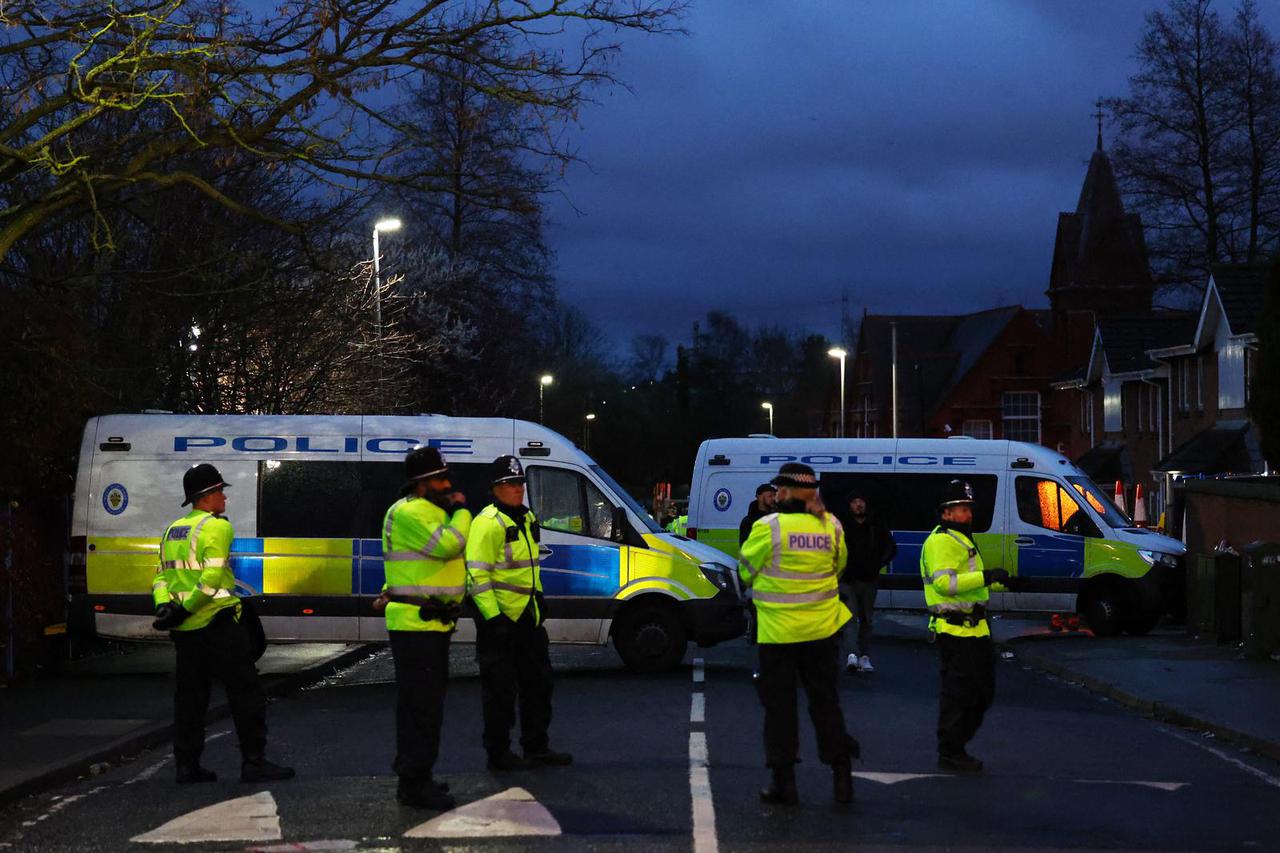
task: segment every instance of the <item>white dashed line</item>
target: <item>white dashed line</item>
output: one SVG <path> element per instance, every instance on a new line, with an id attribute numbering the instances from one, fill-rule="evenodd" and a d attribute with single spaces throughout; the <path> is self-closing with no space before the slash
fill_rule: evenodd
<path id="1" fill-rule="evenodd" d="M 693 853 L 718 853 L 718 840 L 716 832 L 714 805 L 709 775 L 709 749 L 705 731 L 691 731 L 689 738 L 690 779 L 693 826 Z M 690 717 L 692 723 L 705 723 L 705 694 L 696 689 L 692 697 Z M 705 681 L 704 661 L 700 658 L 693 661 L 693 683 L 702 685 Z"/>
<path id="2" fill-rule="evenodd" d="M 1078 779 L 1074 782 L 1085 784 L 1135 785 L 1170 792 L 1174 792 L 1190 784 L 1183 782 L 1163 782 L 1128 780 L 1102 780 Z"/>
<path id="3" fill-rule="evenodd" d="M 1242 770 L 1272 786 L 1280 788 L 1280 779 L 1269 774 L 1216 748 L 1209 746 L 1194 738 L 1171 730 L 1166 730 L 1171 736 L 1205 751 Z"/>

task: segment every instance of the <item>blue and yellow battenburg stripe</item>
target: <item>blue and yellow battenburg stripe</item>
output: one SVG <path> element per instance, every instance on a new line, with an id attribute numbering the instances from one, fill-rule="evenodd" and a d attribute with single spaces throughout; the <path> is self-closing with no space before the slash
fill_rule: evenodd
<path id="1" fill-rule="evenodd" d="M 384 583 L 382 544 L 380 539 L 327 539 L 268 537 L 234 538 L 231 551 L 231 564 L 241 594 L 344 595 L 378 595 Z M 121 594 L 149 594 L 158 562 L 159 538 L 111 537 L 89 537 L 86 559 L 88 593 L 100 595 Z M 612 597 L 622 585 L 619 549 L 610 546 L 556 545 L 541 565 L 544 592 L 550 596 L 587 597 Z"/>

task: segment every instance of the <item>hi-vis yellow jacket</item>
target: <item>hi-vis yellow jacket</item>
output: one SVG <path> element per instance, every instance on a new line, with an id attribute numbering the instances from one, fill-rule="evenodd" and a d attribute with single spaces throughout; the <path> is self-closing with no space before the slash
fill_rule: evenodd
<path id="1" fill-rule="evenodd" d="M 222 609 L 235 608 L 235 618 L 239 619 L 240 607 L 238 598 L 234 595 L 235 577 L 230 565 L 230 550 L 234 534 L 229 520 L 194 508 L 190 513 L 174 522 L 167 528 L 161 541 L 160 564 L 152 584 L 153 600 L 156 606 L 167 603 L 178 603 L 192 614 L 173 630 L 190 631 L 206 627 Z"/>
<path id="2" fill-rule="evenodd" d="M 838 597 L 838 579 L 847 562 L 847 549 L 840 523 L 828 512 L 821 519 L 809 512 L 775 512 L 756 520 L 740 552 L 739 573 L 744 583 L 751 587 L 757 614 L 759 644 L 797 643 L 830 638 L 851 618 L 851 613 Z"/>
<path id="3" fill-rule="evenodd" d="M 479 513 L 473 522 L 466 549 L 466 565 L 468 573 L 468 592 L 482 616 L 487 620 L 500 613 L 517 622 L 528 606 L 534 606 L 535 623 L 542 622 L 542 614 L 538 612 L 534 594 L 542 590 L 538 557 L 538 538 L 536 520 L 531 510 L 527 512 L 522 526 L 492 503 Z"/>
<path id="4" fill-rule="evenodd" d="M 973 541 L 961 532 L 940 527 L 934 529 L 922 547 L 920 564 L 926 602 L 930 615 L 930 630 L 959 637 L 985 637 L 991 634 L 985 617 L 974 626 L 952 625 L 938 615 L 971 613 L 975 605 L 986 602 L 990 596 L 983 577 L 984 566 L 981 555 Z"/>
<path id="5" fill-rule="evenodd" d="M 444 509 L 427 499 L 410 496 L 397 501 L 386 512 L 383 530 L 383 554 L 385 573 L 384 593 L 435 599 L 444 602 L 461 602 L 467 589 L 463 554 L 472 519 L 469 510 L 460 509 L 449 516 Z M 425 631 L 450 632 L 456 623 L 420 619 L 419 606 L 389 601 L 384 612 L 388 631 Z"/>

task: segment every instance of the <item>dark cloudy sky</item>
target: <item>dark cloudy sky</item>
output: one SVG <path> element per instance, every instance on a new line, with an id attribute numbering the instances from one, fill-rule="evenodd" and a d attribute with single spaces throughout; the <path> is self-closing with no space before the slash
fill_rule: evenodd
<path id="1" fill-rule="evenodd" d="M 563 297 L 583 310 L 622 349 L 634 334 L 661 334 L 676 342 L 687 339 L 692 322 L 710 309 L 729 309 L 745 323 L 776 322 L 836 336 L 842 289 L 848 289 L 851 311 L 934 313 L 975 310 L 1005 303 L 1044 306 L 1057 212 L 1074 208 L 1094 140 L 1093 101 L 1100 95 L 1124 94 L 1144 16 L 1159 0 L 696 0 L 685 22 L 689 35 L 628 37 L 616 71 L 633 89 L 601 93 L 598 106 L 585 112 L 576 142 L 589 167 L 573 168 L 565 185 L 568 200 L 553 203 L 551 232 Z M 1262 4 L 1271 31 L 1280 30 L 1280 4 Z"/>

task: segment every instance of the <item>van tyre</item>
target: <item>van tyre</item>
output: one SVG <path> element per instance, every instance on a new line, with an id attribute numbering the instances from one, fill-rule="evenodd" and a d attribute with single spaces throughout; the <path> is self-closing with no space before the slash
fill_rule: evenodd
<path id="1" fill-rule="evenodd" d="M 1125 626 L 1126 601 L 1120 584 L 1109 583 L 1095 585 L 1086 591 L 1081 593 L 1078 608 L 1079 613 L 1096 636 L 1109 637 L 1119 635 Z"/>
<path id="2" fill-rule="evenodd" d="M 688 634 L 672 605 L 654 604 L 640 604 L 622 614 L 615 626 L 613 636 L 615 646 L 627 667 L 635 673 L 652 673 L 667 670 L 678 666 L 684 657 L 688 641 Z"/>

